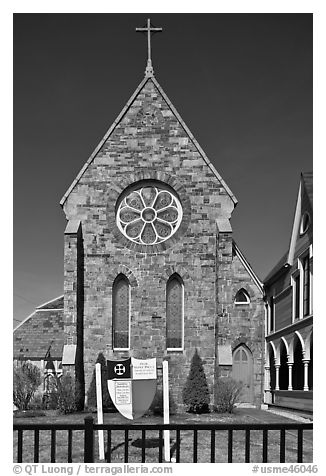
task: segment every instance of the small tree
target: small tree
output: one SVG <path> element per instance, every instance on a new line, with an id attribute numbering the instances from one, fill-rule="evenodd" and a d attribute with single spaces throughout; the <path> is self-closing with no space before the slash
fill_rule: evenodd
<path id="1" fill-rule="evenodd" d="M 13 372 L 13 402 L 19 410 L 27 410 L 30 402 L 41 383 L 41 373 L 40 369 L 36 366 L 29 362 L 24 362 L 19 365 L 14 365 Z"/>
<path id="2" fill-rule="evenodd" d="M 193 413 L 208 413 L 210 400 L 208 385 L 206 379 L 205 372 L 203 366 L 202 360 L 198 354 L 197 348 L 193 357 L 191 363 L 190 371 L 187 379 L 186 384 L 183 390 L 183 401 L 187 408 L 187 411 Z"/>
<path id="3" fill-rule="evenodd" d="M 220 413 L 228 412 L 229 413 L 233 413 L 235 404 L 239 399 L 243 387 L 242 383 L 228 377 L 221 377 L 217 380 L 215 397 L 216 405 L 214 408 L 214 410 Z"/>

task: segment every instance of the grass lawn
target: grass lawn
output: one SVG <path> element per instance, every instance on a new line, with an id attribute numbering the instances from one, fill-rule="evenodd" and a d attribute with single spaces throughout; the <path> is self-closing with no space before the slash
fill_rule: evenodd
<path id="1" fill-rule="evenodd" d="M 284 417 L 266 411 L 242 408 L 236 409 L 234 415 L 213 413 L 204 415 L 194 415 L 188 414 L 170 416 L 170 423 L 267 423 L 288 423 L 294 421 Z M 47 416 L 30 418 L 14 418 L 14 423 L 83 423 L 86 413 L 67 415 L 56 415 L 47 413 Z M 141 463 L 142 443 L 140 430 L 132 430 L 132 422 L 130 422 L 129 438 L 129 463 Z M 124 431 L 117 430 L 112 432 L 111 453 L 111 462 L 124 463 Z M 146 462 L 153 463 L 158 462 L 159 449 L 158 444 L 158 430 L 146 430 Z M 180 462 L 189 463 L 193 462 L 193 431 L 181 431 Z M 198 431 L 198 463 L 210 462 L 210 452 L 211 448 L 210 431 Z M 215 446 L 215 462 L 227 462 L 228 446 L 227 431 L 216 431 Z M 255 430 L 250 432 L 250 462 L 262 462 L 262 431 Z M 245 431 L 233 431 L 233 462 L 245 462 Z M 268 462 L 279 462 L 280 448 L 279 450 L 280 434 L 278 430 L 268 431 Z M 56 431 L 56 462 L 67 462 L 68 440 L 68 431 Z M 84 438 L 84 432 L 74 430 L 72 444 L 72 462 L 83 462 Z M 297 431 L 286 430 L 286 450 L 285 459 L 286 463 L 296 463 Z M 40 443 L 39 462 L 50 463 L 50 453 L 51 433 L 47 430 L 40 430 Z M 23 462 L 33 462 L 34 440 L 34 431 L 26 430 L 23 434 Z M 312 430 L 304 431 L 303 454 L 303 462 L 308 463 L 313 462 Z M 104 414 L 104 423 L 124 423 L 129 422 L 116 412 L 112 414 Z M 163 418 L 152 416 L 145 416 L 134 423 L 155 425 L 163 422 Z M 175 457 L 176 443 L 176 432 L 171 430 L 171 457 Z M 14 432 L 14 462 L 17 458 L 17 432 Z M 96 431 L 95 440 L 95 458 L 98 463 L 98 440 Z M 105 448 L 107 443 L 107 432 L 104 430 Z M 96 414 L 93 418 L 96 422 Z"/>

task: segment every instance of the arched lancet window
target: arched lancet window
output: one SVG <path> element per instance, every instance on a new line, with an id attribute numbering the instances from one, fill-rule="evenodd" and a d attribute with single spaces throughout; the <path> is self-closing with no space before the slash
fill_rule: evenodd
<path id="1" fill-rule="evenodd" d="M 166 329 L 167 349 L 176 350 L 183 350 L 183 342 L 184 298 L 184 287 L 181 278 L 177 274 L 173 274 L 170 278 L 167 284 L 166 293 Z"/>
<path id="2" fill-rule="evenodd" d="M 236 293 L 234 304 L 250 304 L 250 298 L 246 290 L 242 288 Z"/>
<path id="3" fill-rule="evenodd" d="M 112 314 L 113 336 L 113 349 L 129 349 L 129 338 L 130 316 L 130 285 L 128 279 L 123 274 L 119 274 L 113 283 L 112 294 Z"/>

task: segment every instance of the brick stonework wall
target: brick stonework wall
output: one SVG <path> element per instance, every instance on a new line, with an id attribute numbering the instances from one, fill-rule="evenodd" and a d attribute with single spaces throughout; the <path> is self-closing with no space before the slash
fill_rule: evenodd
<path id="1" fill-rule="evenodd" d="M 255 370 L 258 380 L 260 352 L 258 338 L 262 317 L 257 310 L 259 306 L 257 292 L 253 288 L 254 302 L 250 308 L 255 317 L 250 317 L 237 310 L 231 309 L 231 294 L 242 278 L 250 288 L 249 278 L 234 277 L 241 267 L 232 256 L 232 248 L 227 243 L 221 261 L 217 252 L 216 219 L 229 219 L 234 205 L 226 190 L 205 162 L 153 82 L 149 79 L 71 192 L 64 204 L 64 211 L 68 220 L 80 220 L 83 240 L 84 276 L 84 325 L 83 332 L 86 394 L 90 385 L 96 360 L 100 352 L 110 359 L 124 358 L 131 355 L 137 358 L 156 357 L 160 368 L 164 357 L 170 360 L 170 388 L 177 406 L 182 409 L 182 393 L 195 349 L 203 360 L 210 391 L 212 396 L 216 369 L 216 337 L 217 295 L 222 295 L 218 305 L 223 305 L 231 317 L 229 323 L 219 317 L 219 339 L 230 339 L 236 336 L 246 338 L 256 360 Z M 158 180 L 171 186 L 178 194 L 184 210 L 184 219 L 178 232 L 170 239 L 162 244 L 146 248 L 128 241 L 120 232 L 115 223 L 116 200 L 126 187 L 144 179 Z M 122 272 L 128 277 L 131 287 L 131 352 L 112 351 L 112 287 L 115 277 Z M 184 284 L 184 352 L 166 352 L 166 282 L 175 271 L 179 274 Z M 71 333 L 70 325 L 77 321 L 77 301 L 72 295 L 78 293 L 76 259 L 77 245 L 74 237 L 66 237 L 65 256 L 65 321 L 66 333 Z M 220 261 L 221 268 L 216 281 L 216 270 Z M 222 286 L 222 277 L 227 280 L 227 288 Z"/>
<path id="2" fill-rule="evenodd" d="M 258 287 L 253 280 L 246 268 L 233 249 L 232 233 L 224 233 L 219 235 L 217 251 L 218 260 L 217 283 L 218 323 L 217 342 L 221 345 L 231 345 L 232 352 L 241 344 L 245 345 L 251 353 L 253 360 L 253 372 L 252 379 L 254 398 L 254 402 L 257 406 L 260 405 L 262 396 L 262 387 L 264 371 L 264 346 L 263 342 L 264 336 L 264 308 L 262 294 Z M 250 304 L 236 305 L 234 302 L 237 291 L 242 288 L 246 290 L 250 298 Z M 221 365 L 219 372 L 219 376 L 232 376 L 232 366 Z"/>

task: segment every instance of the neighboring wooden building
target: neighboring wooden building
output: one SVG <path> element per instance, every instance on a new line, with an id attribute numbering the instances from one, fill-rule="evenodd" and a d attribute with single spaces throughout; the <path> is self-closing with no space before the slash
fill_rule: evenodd
<path id="1" fill-rule="evenodd" d="M 266 296 L 266 355 L 265 378 L 265 403 L 287 408 L 306 411 L 312 411 L 313 381 L 313 309 L 312 305 L 313 241 L 313 178 L 312 173 L 302 173 L 301 177 L 289 249 L 279 262 L 269 274 L 264 281 Z"/>

